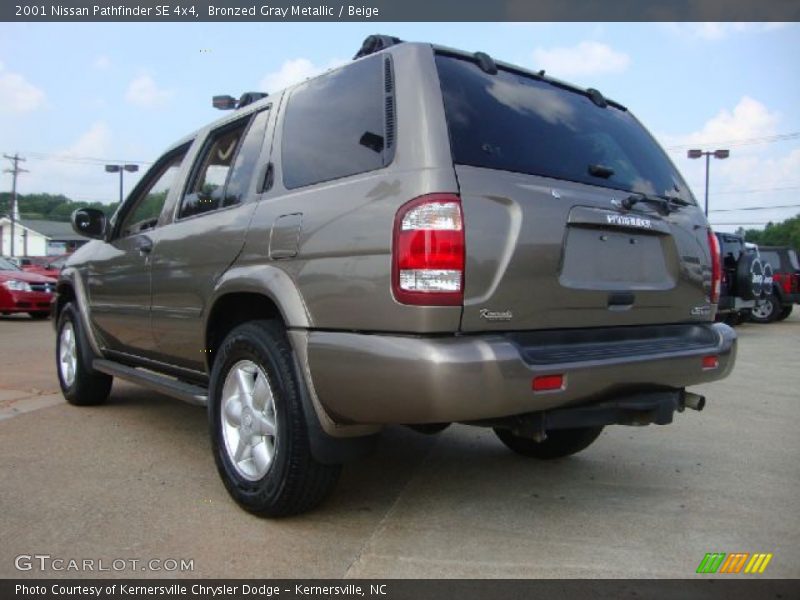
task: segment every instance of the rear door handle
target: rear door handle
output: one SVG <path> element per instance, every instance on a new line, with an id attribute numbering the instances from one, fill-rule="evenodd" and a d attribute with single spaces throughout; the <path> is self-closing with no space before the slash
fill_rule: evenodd
<path id="1" fill-rule="evenodd" d="M 137 237 L 135 242 L 135 246 L 139 252 L 143 256 L 149 254 L 153 248 L 153 243 L 151 239 L 147 236 L 142 235 Z"/>

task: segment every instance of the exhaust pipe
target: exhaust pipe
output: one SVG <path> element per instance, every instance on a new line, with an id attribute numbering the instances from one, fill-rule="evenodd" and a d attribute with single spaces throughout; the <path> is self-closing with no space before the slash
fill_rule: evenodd
<path id="1" fill-rule="evenodd" d="M 684 391 L 683 396 L 683 400 L 684 406 L 697 411 L 702 411 L 705 405 L 705 397 L 701 395 L 689 392 Z"/>

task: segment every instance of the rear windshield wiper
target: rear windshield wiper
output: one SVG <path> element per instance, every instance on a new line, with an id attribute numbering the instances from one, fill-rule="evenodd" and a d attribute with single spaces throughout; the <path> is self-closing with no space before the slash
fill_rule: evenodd
<path id="1" fill-rule="evenodd" d="M 681 198 L 672 196 L 663 196 L 641 193 L 637 193 L 629 196 L 622 201 L 622 206 L 626 209 L 631 210 L 638 202 L 644 202 L 656 205 L 662 214 L 667 215 L 671 212 L 679 207 L 692 205 L 692 203 Z"/>

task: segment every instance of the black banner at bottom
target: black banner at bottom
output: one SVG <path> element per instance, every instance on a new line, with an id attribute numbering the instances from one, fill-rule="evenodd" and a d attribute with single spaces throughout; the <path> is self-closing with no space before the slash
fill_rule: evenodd
<path id="1" fill-rule="evenodd" d="M 314 599 L 360 600 L 366 598 L 373 600 L 415 600 L 455 598 L 459 600 L 526 600 L 534 598 L 559 599 L 636 599 L 727 600 L 790 599 L 800 597 L 800 580 L 738 579 L 732 577 L 684 580 L 388 580 L 187 580 L 81 580 L 77 579 L 45 580 L 0 580 L 0 597 L 4 600 L 83 600 L 90 599 L 113 600 L 135 599 L 216 600 L 281 598 L 285 600 Z"/>

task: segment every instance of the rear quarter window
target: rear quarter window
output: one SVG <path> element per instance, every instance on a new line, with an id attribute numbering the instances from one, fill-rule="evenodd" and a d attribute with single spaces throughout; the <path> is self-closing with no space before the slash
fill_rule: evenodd
<path id="1" fill-rule="evenodd" d="M 385 122 L 384 57 L 375 56 L 352 63 L 343 68 L 308 81 L 295 89 L 289 99 L 284 120 L 282 142 L 282 174 L 285 187 L 291 189 L 379 169 L 387 163 Z"/>

